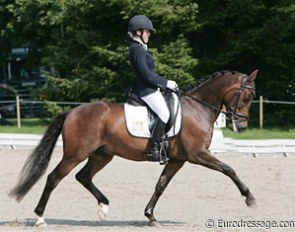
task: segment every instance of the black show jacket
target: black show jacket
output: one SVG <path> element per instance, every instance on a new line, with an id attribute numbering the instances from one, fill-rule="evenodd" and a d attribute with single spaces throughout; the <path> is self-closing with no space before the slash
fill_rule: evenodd
<path id="1" fill-rule="evenodd" d="M 154 92 L 158 89 L 156 88 L 165 89 L 167 86 L 167 79 L 159 74 L 155 71 L 155 61 L 153 55 L 147 50 L 145 50 L 143 46 L 139 43 L 135 41 L 132 41 L 130 46 L 129 53 L 129 59 L 135 75 L 135 86 L 134 90 L 137 95 L 141 97 L 145 96 Z"/>

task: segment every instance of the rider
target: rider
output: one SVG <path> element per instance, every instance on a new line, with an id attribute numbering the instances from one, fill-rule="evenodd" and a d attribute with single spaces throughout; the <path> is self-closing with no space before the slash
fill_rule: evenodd
<path id="1" fill-rule="evenodd" d="M 130 39 L 129 59 L 135 75 L 135 86 L 134 90 L 137 95 L 156 113 L 158 117 L 152 131 L 152 134 L 150 150 L 148 154 L 148 159 L 151 161 L 160 161 L 160 155 L 159 146 L 161 139 L 165 132 L 165 128 L 170 116 L 170 113 L 164 98 L 160 91 L 166 89 L 176 90 L 178 86 L 176 82 L 172 80 L 168 80 L 164 77 L 158 74 L 155 70 L 155 61 L 151 52 L 149 52 L 147 44 L 150 36 L 155 30 L 151 21 L 149 18 L 143 15 L 136 15 L 130 19 L 128 26 L 128 35 Z"/>

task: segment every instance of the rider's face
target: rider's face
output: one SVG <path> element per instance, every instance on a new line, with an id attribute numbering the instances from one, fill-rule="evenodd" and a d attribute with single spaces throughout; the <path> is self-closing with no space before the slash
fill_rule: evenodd
<path id="1" fill-rule="evenodd" d="M 148 29 L 144 29 L 141 31 L 137 31 L 137 36 L 139 36 L 142 40 L 143 43 L 147 44 L 149 40 L 149 38 L 151 34 L 151 33 Z"/>
<path id="2" fill-rule="evenodd" d="M 149 38 L 151 34 L 149 30 L 145 29 L 144 28 L 142 38 L 144 43 L 147 44 L 149 40 Z"/>

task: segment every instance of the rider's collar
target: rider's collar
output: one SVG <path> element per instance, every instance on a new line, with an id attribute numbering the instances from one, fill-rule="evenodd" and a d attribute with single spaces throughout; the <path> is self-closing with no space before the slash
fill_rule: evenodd
<path id="1" fill-rule="evenodd" d="M 140 43 L 145 50 L 148 50 L 148 46 L 141 41 L 138 37 L 134 36 L 133 35 L 132 40 L 137 42 Z"/>

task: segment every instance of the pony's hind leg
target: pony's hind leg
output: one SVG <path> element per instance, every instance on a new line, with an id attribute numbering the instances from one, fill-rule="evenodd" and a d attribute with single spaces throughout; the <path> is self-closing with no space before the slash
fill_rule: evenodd
<path id="1" fill-rule="evenodd" d="M 113 156 L 107 154 L 101 153 L 97 151 L 90 156 L 87 163 L 86 164 L 76 175 L 76 179 L 88 190 L 89 190 L 96 199 L 98 202 L 99 209 L 98 212 L 98 216 L 100 220 L 105 220 L 106 216 L 107 216 L 109 204 L 109 200 L 99 191 L 97 187 L 93 184 L 92 179 L 95 174 L 103 168 L 112 160 Z"/>
<path id="2" fill-rule="evenodd" d="M 37 221 L 35 225 L 36 226 L 42 226 L 46 225 L 45 221 L 43 217 L 44 211 L 47 203 L 49 199 L 50 195 L 53 190 L 64 177 L 80 162 L 76 160 L 78 159 L 64 159 L 64 157 L 61 161 L 52 172 L 48 175 L 46 184 L 40 199 L 34 211 L 37 215 Z"/>
<path id="3" fill-rule="evenodd" d="M 239 178 L 234 170 L 228 165 L 220 161 L 209 153 L 210 152 L 200 152 L 193 161 L 191 160 L 189 161 L 194 163 L 199 164 L 208 168 L 222 172 L 222 173 L 231 178 L 240 191 L 241 195 L 245 196 L 246 197 L 246 201 L 247 206 L 255 206 L 256 202 L 255 198 L 252 194 L 249 189 Z"/>

